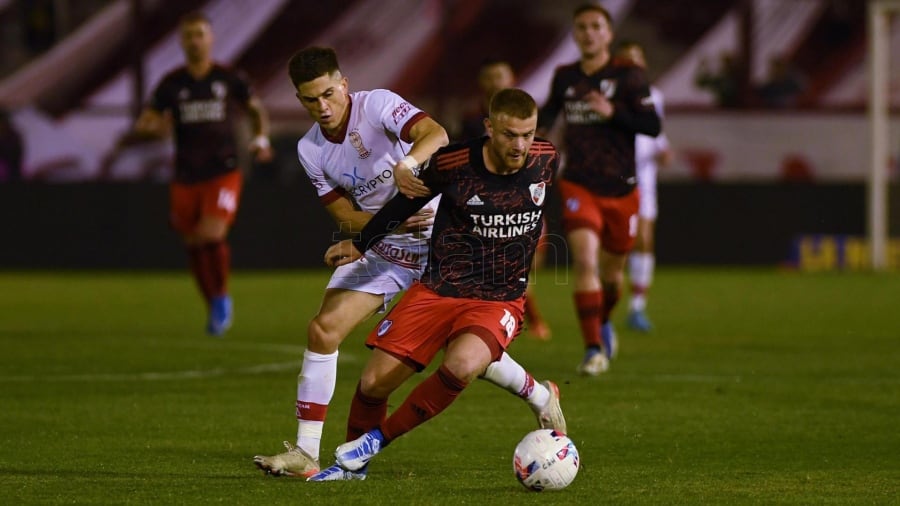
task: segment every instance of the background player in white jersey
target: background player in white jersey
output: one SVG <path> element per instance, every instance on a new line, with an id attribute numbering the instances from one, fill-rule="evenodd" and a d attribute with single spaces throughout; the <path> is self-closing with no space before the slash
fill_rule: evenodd
<path id="1" fill-rule="evenodd" d="M 422 183 L 413 176 L 413 170 L 448 142 L 446 131 L 425 113 L 389 90 L 349 92 L 347 78 L 342 75 L 333 48 L 309 47 L 295 54 L 289 62 L 289 72 L 301 103 L 316 123 L 298 143 L 298 155 L 323 204 L 344 232 L 358 233 L 377 211 L 397 193 L 397 186 L 412 191 Z M 377 311 L 383 311 L 392 298 L 419 278 L 427 263 L 428 231 L 437 202 L 430 202 L 426 209 L 406 221 L 402 227 L 359 260 L 336 269 L 326 289 L 320 310 L 307 327 L 307 345 L 298 382 L 297 397 L 298 433 L 296 447 L 285 441 L 288 451 L 277 455 L 253 457 L 258 468 L 277 476 L 309 476 L 319 471 L 318 459 L 323 425 L 336 383 L 338 347 L 353 329 Z M 556 385 L 535 383 L 532 376 L 506 355 L 497 363 L 488 379 L 528 401 L 543 426 L 564 426 Z"/>
<path id="2" fill-rule="evenodd" d="M 656 186 L 658 169 L 669 165 L 674 156 L 665 133 L 661 133 L 656 137 L 638 134 L 635 139 L 636 172 L 640 195 L 638 229 L 634 247 L 630 254 L 628 267 L 631 290 L 631 297 L 627 322 L 630 328 L 642 332 L 652 331 L 652 324 L 646 314 L 647 293 L 652 282 L 655 268 L 654 239 L 658 207 Z M 616 57 L 646 69 L 646 59 L 642 46 L 634 42 L 626 42 L 621 45 Z M 661 91 L 651 85 L 651 97 L 658 116 L 664 119 L 664 97 Z"/>

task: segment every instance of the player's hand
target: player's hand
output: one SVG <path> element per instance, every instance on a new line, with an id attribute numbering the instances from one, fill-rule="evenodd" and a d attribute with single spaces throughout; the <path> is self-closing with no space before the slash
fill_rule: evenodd
<path id="1" fill-rule="evenodd" d="M 258 135 L 252 140 L 249 147 L 250 151 L 253 155 L 255 160 L 260 163 L 267 163 L 273 161 L 274 155 L 269 138 L 263 135 Z"/>
<path id="2" fill-rule="evenodd" d="M 395 233 L 423 233 L 427 231 L 428 227 L 432 226 L 434 221 L 434 211 L 427 207 L 422 209 L 412 216 L 403 222 L 400 226 L 395 229 Z"/>
<path id="3" fill-rule="evenodd" d="M 408 198 L 423 197 L 430 195 L 431 193 L 430 189 L 425 185 L 423 181 L 416 176 L 413 171 L 413 167 L 410 167 L 402 160 L 394 166 L 394 178 L 399 191 Z"/>
<path id="4" fill-rule="evenodd" d="M 593 89 L 583 96 L 583 100 L 587 103 L 590 108 L 604 118 L 608 118 L 612 116 L 614 111 L 614 106 L 606 96 L 597 90 Z"/>
<path id="5" fill-rule="evenodd" d="M 351 240 L 343 240 L 329 247 L 325 254 L 324 260 L 327 265 L 331 267 L 336 267 L 350 263 L 362 257 L 362 255 L 353 244 Z"/>

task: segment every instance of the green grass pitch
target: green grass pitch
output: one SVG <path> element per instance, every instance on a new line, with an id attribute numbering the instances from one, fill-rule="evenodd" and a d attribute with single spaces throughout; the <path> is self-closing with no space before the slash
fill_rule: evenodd
<path id="1" fill-rule="evenodd" d="M 295 438 L 294 399 L 306 324 L 317 309 L 328 272 L 236 272 L 231 283 L 236 309 L 235 326 L 224 340 L 204 336 L 203 305 L 186 273 L 0 273 L 0 501 L 4 504 L 289 504 L 294 505 L 521 504 L 900 504 L 900 278 L 895 274 L 838 273 L 809 275 L 769 270 L 660 269 L 651 294 L 649 311 L 658 329 L 651 335 L 630 334 L 624 327 L 624 302 L 614 315 L 620 332 L 620 355 L 609 372 L 595 379 L 576 376 L 581 350 L 566 274 L 543 270 L 536 276 L 539 302 L 555 333 L 548 343 L 520 336 L 509 351 L 539 378 L 558 381 L 571 435 L 584 463 L 573 485 L 561 492 L 531 493 L 515 482 L 511 463 L 513 447 L 536 424 L 525 403 L 483 382 L 476 382 L 443 414 L 396 441 L 372 462 L 367 482 L 314 483 L 263 476 L 252 464 L 253 454 L 280 452 L 281 441 Z M 323 465 L 332 463 L 332 449 L 342 441 L 349 402 L 368 353 L 361 341 L 377 320 L 370 320 L 343 344 L 337 386 L 323 440 Z M 391 399 L 394 407 L 422 376 L 418 375 Z"/>

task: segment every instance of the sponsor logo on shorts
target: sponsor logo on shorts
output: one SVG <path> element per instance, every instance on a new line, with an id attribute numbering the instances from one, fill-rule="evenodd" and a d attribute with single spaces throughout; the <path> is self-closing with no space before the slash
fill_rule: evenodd
<path id="1" fill-rule="evenodd" d="M 565 204 L 567 209 L 571 212 L 577 212 L 580 207 L 580 199 L 573 197 L 568 199 L 567 199 Z"/>
<path id="2" fill-rule="evenodd" d="M 377 332 L 377 334 L 379 337 L 384 335 L 390 328 L 392 325 L 392 320 L 387 320 L 387 319 L 382 321 L 379 325 Z"/>

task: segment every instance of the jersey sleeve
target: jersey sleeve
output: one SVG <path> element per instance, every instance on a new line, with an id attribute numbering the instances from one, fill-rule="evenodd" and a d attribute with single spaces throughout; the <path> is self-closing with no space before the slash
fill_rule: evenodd
<path id="1" fill-rule="evenodd" d="M 553 125 L 563 106 L 563 93 L 561 89 L 561 69 L 557 68 L 552 79 L 551 88 L 546 102 L 539 110 L 538 126 L 540 129 L 549 130 Z"/>
<path id="2" fill-rule="evenodd" d="M 661 131 L 660 119 L 656 112 L 650 91 L 649 83 L 643 70 L 634 66 L 628 66 L 623 76 L 621 90 L 613 99 L 614 109 L 612 119 L 622 126 L 634 132 L 654 137 Z"/>
<path id="3" fill-rule="evenodd" d="M 171 76 L 166 76 L 157 86 L 153 92 L 147 105 L 154 110 L 161 112 L 172 109 L 175 105 L 174 83 Z"/>
<path id="4" fill-rule="evenodd" d="M 231 75 L 231 93 L 235 100 L 243 104 L 247 103 L 253 95 L 253 90 L 248 77 L 242 71 L 234 71 Z"/>
<path id="5" fill-rule="evenodd" d="M 409 132 L 413 125 L 428 115 L 395 93 L 385 89 L 378 89 L 370 92 L 365 103 L 365 116 L 405 142 L 412 142 Z"/>
<path id="6" fill-rule="evenodd" d="M 342 196 L 346 195 L 346 191 L 326 175 L 321 165 L 313 154 L 310 143 L 306 143 L 305 139 L 301 139 L 298 143 L 297 147 L 298 159 L 311 183 L 315 189 L 322 205 L 327 206 Z"/>

